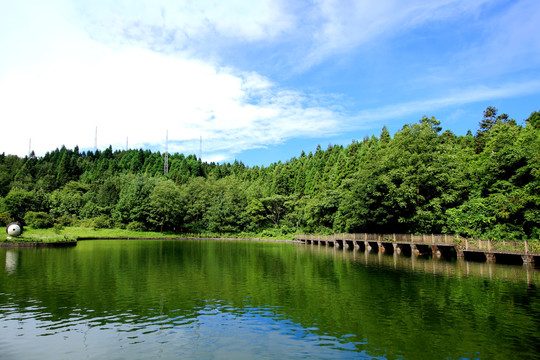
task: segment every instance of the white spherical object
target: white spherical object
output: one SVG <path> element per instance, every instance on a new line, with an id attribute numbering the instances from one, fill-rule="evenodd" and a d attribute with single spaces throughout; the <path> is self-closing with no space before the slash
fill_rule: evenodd
<path id="1" fill-rule="evenodd" d="M 20 235 L 22 231 L 20 225 L 18 224 L 10 224 L 7 229 L 7 232 L 9 236 L 11 236 L 15 237 Z"/>

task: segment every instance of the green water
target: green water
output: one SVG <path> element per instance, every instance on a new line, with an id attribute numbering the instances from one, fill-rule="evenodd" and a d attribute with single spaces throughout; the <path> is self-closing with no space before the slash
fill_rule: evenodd
<path id="1" fill-rule="evenodd" d="M 277 359 L 301 358 L 340 359 L 523 359 L 540 358 L 540 299 L 538 270 L 530 267 L 438 260 L 347 251 L 288 243 L 233 241 L 130 241 L 84 241 L 69 249 L 0 249 L 0 359 Z"/>

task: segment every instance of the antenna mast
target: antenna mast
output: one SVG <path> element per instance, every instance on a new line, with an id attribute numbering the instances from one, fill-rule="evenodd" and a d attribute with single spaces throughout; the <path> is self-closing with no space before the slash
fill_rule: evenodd
<path id="1" fill-rule="evenodd" d="M 164 169 L 164 175 L 168 175 L 168 129 L 166 132 L 166 141 L 165 152 Z"/>
<path id="2" fill-rule="evenodd" d="M 202 133 L 200 136 L 200 150 L 199 159 L 202 163 Z"/>
<path id="3" fill-rule="evenodd" d="M 96 126 L 95 130 L 95 134 L 94 149 L 94 153 L 96 153 L 97 149 L 97 126 Z"/>
<path id="4" fill-rule="evenodd" d="M 31 155 L 31 150 L 32 152 L 31 147 L 31 137 L 29 140 L 29 144 L 28 157 L 32 156 Z"/>

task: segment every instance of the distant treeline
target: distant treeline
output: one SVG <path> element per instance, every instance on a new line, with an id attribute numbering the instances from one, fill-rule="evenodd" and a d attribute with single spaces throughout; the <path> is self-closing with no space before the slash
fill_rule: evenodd
<path id="1" fill-rule="evenodd" d="M 471 237 L 513 240 L 527 238 L 540 239 L 540 112 L 533 112 L 523 127 L 505 114 L 497 115 L 497 108 L 487 107 L 476 134 L 470 131 L 464 136 L 457 136 L 448 130 L 443 132 L 438 119 L 424 117 L 417 123 L 406 125 L 392 137 L 385 127 L 379 136 L 366 137 L 347 146 L 331 145 L 325 150 L 318 146 L 315 152 L 265 167 L 248 167 L 240 162 L 221 164 L 201 162 L 195 155 L 169 154 L 169 173 L 164 175 L 164 154 L 143 150 L 113 151 L 111 147 L 103 151 L 87 152 L 62 147 L 41 157 L 0 154 L 0 224 L 19 219 L 34 228 L 78 224 L 96 227 L 124 227 L 143 230 L 237 233 L 254 232 L 267 234 L 363 232 L 374 233 L 449 233 Z"/>

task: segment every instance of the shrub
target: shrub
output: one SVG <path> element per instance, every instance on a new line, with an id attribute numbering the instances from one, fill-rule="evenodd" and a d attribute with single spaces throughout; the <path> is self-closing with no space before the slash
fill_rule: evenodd
<path id="1" fill-rule="evenodd" d="M 24 218 L 25 224 L 32 227 L 36 229 L 40 229 L 51 228 L 53 225 L 53 221 L 48 214 L 44 212 L 40 212 L 28 211 Z"/>
<path id="2" fill-rule="evenodd" d="M 89 201 L 80 209 L 79 213 L 80 217 L 84 219 L 89 218 L 94 218 L 100 215 L 100 213 L 99 209 L 97 205 L 90 201 Z"/>
<path id="3" fill-rule="evenodd" d="M 6 226 L 10 223 L 13 222 L 13 218 L 11 216 L 9 212 L 0 212 L 0 225 L 5 227 Z"/>
<path id="4" fill-rule="evenodd" d="M 93 227 L 98 229 L 107 228 L 112 228 L 114 224 L 113 223 L 112 219 L 104 215 L 99 215 L 101 216 L 94 217 L 92 220 L 92 225 Z"/>
<path id="5" fill-rule="evenodd" d="M 74 224 L 75 220 L 75 219 L 69 216 L 65 215 L 62 216 L 55 219 L 54 223 L 63 227 L 66 226 L 70 226 Z"/>
<path id="6" fill-rule="evenodd" d="M 56 223 L 53 227 L 54 231 L 56 234 L 60 234 L 61 232 L 64 228 L 65 227 L 61 224 Z"/>
<path id="7" fill-rule="evenodd" d="M 113 228 L 121 229 L 123 230 L 127 228 L 126 224 L 125 224 L 121 222 L 117 222 L 113 220 L 112 219 L 113 223 Z"/>
<path id="8" fill-rule="evenodd" d="M 266 238 L 272 238 L 281 236 L 282 234 L 280 229 L 272 228 L 271 229 L 267 229 L 263 230 L 261 234 L 260 233 L 261 237 Z"/>
<path id="9" fill-rule="evenodd" d="M 127 225 L 127 230 L 134 231 L 144 231 L 146 230 L 144 224 L 141 222 L 137 221 L 133 221 Z"/>

